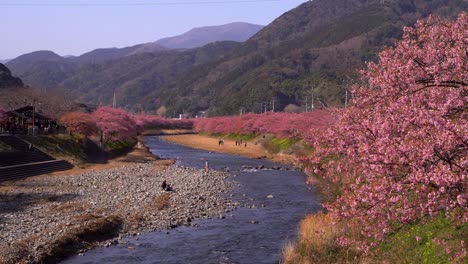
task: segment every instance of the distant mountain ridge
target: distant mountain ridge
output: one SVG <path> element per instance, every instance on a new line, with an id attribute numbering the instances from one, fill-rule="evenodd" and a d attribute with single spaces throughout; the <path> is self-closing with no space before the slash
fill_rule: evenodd
<path id="1" fill-rule="evenodd" d="M 51 51 L 43 50 L 24 54 L 12 60 L 8 61 L 7 66 L 13 71 L 14 75 L 20 76 L 27 84 L 37 87 L 59 87 L 66 80 L 78 72 L 81 67 L 105 63 L 116 60 L 123 59 L 130 56 L 146 53 L 156 54 L 157 53 L 172 52 L 170 48 L 165 47 L 156 41 L 122 48 L 104 48 L 96 49 L 78 56 L 61 56 Z M 161 41 L 167 43 L 179 43 L 171 49 L 186 49 L 190 47 L 201 47 L 213 42 L 220 41 L 234 41 L 238 42 L 245 41 L 264 26 L 255 25 L 247 23 L 237 22 L 224 25 L 198 28 L 192 30 L 185 34 Z"/>
<path id="2" fill-rule="evenodd" d="M 236 22 L 218 26 L 212 26 L 195 28 L 181 35 L 162 39 L 155 42 L 156 43 L 167 48 L 176 49 L 187 49 L 201 47 L 217 41 L 230 41 L 243 42 L 247 40 L 259 31 L 264 28 L 264 26 L 241 22 Z"/>
<path id="3" fill-rule="evenodd" d="M 275 109 L 280 110 L 290 103 L 305 106 L 314 97 L 316 105 L 330 105 L 339 106 L 344 103 L 345 89 L 358 79 L 358 70 L 364 68 L 366 61 L 375 61 L 378 53 L 386 46 L 392 46 L 402 35 L 404 26 L 413 26 L 418 19 L 425 18 L 431 14 L 454 18 L 461 12 L 468 10 L 468 1 L 463 0 L 315 0 L 306 2 L 278 18 L 221 60 L 203 69 L 201 66 L 192 70 L 192 74 L 183 76 L 175 83 L 156 89 L 139 103 L 145 105 L 149 109 L 153 104 L 169 106 L 177 111 L 197 112 L 202 110 L 207 111 L 212 115 L 221 115 L 252 111 L 259 112 L 266 104 L 268 109 L 272 110 L 272 101 L 275 100 Z"/>
<path id="4" fill-rule="evenodd" d="M 35 63 L 41 61 L 58 61 L 66 59 L 70 62 L 75 62 L 79 64 L 86 63 L 99 63 L 111 60 L 119 59 L 128 56 L 143 53 L 154 53 L 168 50 L 169 49 L 181 49 L 198 48 L 217 41 L 229 41 L 244 42 L 264 27 L 264 26 L 241 22 L 235 22 L 223 25 L 195 28 L 181 35 L 162 39 L 157 41 L 121 48 L 100 48 L 90 51 L 78 56 L 60 56 L 52 51 L 44 50 L 37 51 L 21 55 L 14 59 L 9 60 L 5 62 L 16 71 L 17 67 L 23 67 L 27 64 Z M 20 71 L 18 74 L 22 74 Z"/>
<path id="5" fill-rule="evenodd" d="M 392 46 L 402 35 L 403 27 L 413 25 L 417 20 L 432 14 L 453 18 L 461 12 L 468 10 L 468 0 L 316 0 L 306 2 L 281 16 L 243 43 L 231 42 L 217 42 L 198 48 L 135 54 L 104 62 L 79 65 L 54 61 L 44 61 L 29 65 L 27 71 L 18 72 L 12 67 L 13 74 L 22 78 L 25 83 L 41 87 L 59 87 L 79 97 L 83 102 L 95 104 L 110 104 L 115 91 L 118 106 L 140 111 L 153 111 L 161 106 L 166 106 L 169 113 L 195 113 L 206 110 L 211 115 L 234 114 L 265 109 L 265 104 L 270 111 L 275 100 L 275 110 L 280 110 L 291 103 L 303 106 L 313 98 L 316 105 L 341 106 L 344 101 L 345 90 L 357 76 L 358 70 L 365 66 L 365 62 L 375 60 L 378 52 L 386 46 Z"/>

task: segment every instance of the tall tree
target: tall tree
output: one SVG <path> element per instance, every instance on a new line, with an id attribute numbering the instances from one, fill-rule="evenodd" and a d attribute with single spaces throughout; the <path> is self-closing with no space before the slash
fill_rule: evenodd
<path id="1" fill-rule="evenodd" d="M 315 163 L 315 173 L 342 184 L 343 191 L 336 201 L 325 205 L 330 213 L 338 219 L 347 219 L 351 225 L 359 227 L 362 231 L 360 239 L 342 238 L 340 243 L 354 245 L 366 251 L 402 225 L 419 221 L 443 213 L 462 222 L 468 222 L 467 202 L 468 128 L 468 40 L 468 13 L 461 13 L 455 22 L 432 17 L 425 21 L 418 21 L 414 28 L 404 28 L 404 38 L 393 48 L 388 48 L 380 54 L 378 63 L 369 63 L 367 70 L 362 72 L 362 79 L 367 85 L 353 87 L 353 105 L 343 111 L 336 125 L 328 131 L 317 145 L 317 157 L 310 162 Z"/>
<path id="2" fill-rule="evenodd" d="M 92 115 L 87 113 L 79 112 L 72 112 L 64 114 L 60 117 L 59 122 L 65 125 L 69 131 L 79 133 L 85 136 L 89 136 L 97 132 L 96 122 L 94 120 Z"/>
<path id="3" fill-rule="evenodd" d="M 139 131 L 139 127 L 134 119 L 133 115 L 122 109 L 105 106 L 99 108 L 93 113 L 93 117 L 99 130 L 101 131 L 103 136 L 105 140 L 127 140 L 132 138 L 136 136 Z"/>

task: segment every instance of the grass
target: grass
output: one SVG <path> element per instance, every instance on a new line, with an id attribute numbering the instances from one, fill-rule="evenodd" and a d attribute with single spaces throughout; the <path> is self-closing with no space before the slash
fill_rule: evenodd
<path id="1" fill-rule="evenodd" d="M 295 144 L 300 141 L 299 139 L 291 138 L 278 138 L 274 137 L 270 139 L 271 143 L 272 143 L 278 146 L 281 151 L 289 149 Z"/>
<path id="2" fill-rule="evenodd" d="M 372 250 L 370 255 L 364 256 L 349 248 L 340 247 L 336 242 L 337 238 L 346 232 L 347 236 L 359 235 L 359 230 L 344 230 L 344 224 L 338 225 L 333 225 L 329 216 L 323 213 L 318 213 L 307 217 L 300 223 L 298 243 L 286 245 L 283 250 L 283 263 L 288 264 L 327 263 L 398 263 L 431 264 L 458 263 L 466 263 L 466 258 L 456 257 L 463 249 L 462 241 L 468 237 L 468 224 L 458 224 L 443 215 L 437 217 L 424 223 L 406 225 L 398 231 L 391 235 L 378 246 Z M 451 251 L 446 251 L 448 247 Z"/>
<path id="3" fill-rule="evenodd" d="M 106 217 L 100 216 L 88 215 L 84 225 L 61 237 L 48 246 L 48 250 L 39 256 L 39 262 L 44 263 L 53 263 L 61 260 L 77 252 L 81 249 L 89 247 L 92 242 L 99 241 L 104 241 L 117 235 L 123 224 L 123 222 L 121 218 L 117 216 L 112 216 Z"/>
<path id="4" fill-rule="evenodd" d="M 276 153 L 289 151 L 291 154 L 295 152 L 292 149 L 293 146 L 300 141 L 299 139 L 291 138 L 279 138 L 271 136 L 267 137 L 266 136 L 264 141 L 263 139 L 262 145 L 265 149 L 271 153 Z"/>
<path id="5" fill-rule="evenodd" d="M 443 215 L 440 215 L 433 219 L 421 224 L 414 224 L 405 226 L 397 232 L 393 234 L 375 250 L 380 259 L 385 259 L 393 263 L 419 263 L 424 264 L 441 263 L 465 263 L 462 259 L 458 259 L 454 256 L 462 250 L 461 240 L 467 240 L 468 236 L 468 224 L 458 224 Z M 450 253 L 446 252 L 446 248 L 450 248 Z"/>
<path id="6" fill-rule="evenodd" d="M 283 262 L 286 264 L 297 264 L 320 263 L 358 263 L 361 257 L 358 253 L 350 249 L 340 247 L 336 242 L 336 238 L 343 234 L 343 225 L 332 225 L 329 215 L 323 213 L 319 213 L 310 215 L 301 221 L 299 229 L 299 236 L 297 244 L 287 244 L 283 250 Z"/>
<path id="7" fill-rule="evenodd" d="M 13 150 L 12 147 L 11 147 L 8 145 L 2 142 L 0 142 L 0 152 L 7 152 Z"/>
<path id="8" fill-rule="evenodd" d="M 154 206 L 159 210 L 163 210 L 169 207 L 170 205 L 170 197 L 169 193 L 162 193 L 162 194 L 155 198 L 153 202 Z"/>
<path id="9" fill-rule="evenodd" d="M 85 144 L 84 137 L 78 134 L 60 134 L 58 135 L 45 135 L 33 137 L 34 136 L 20 136 L 25 140 L 32 143 L 36 147 L 50 155 L 56 158 L 69 160 L 71 159 L 75 162 L 82 163 L 86 161 L 87 156 L 85 153 L 86 146 Z"/>
<path id="10" fill-rule="evenodd" d="M 258 136 L 254 134 L 242 134 L 232 133 L 228 134 L 220 133 L 211 133 L 201 132 L 200 135 L 204 135 L 214 137 L 231 139 L 232 140 L 236 140 L 241 141 L 239 140 L 245 141 L 249 141 L 254 139 Z"/>
<path id="11" fill-rule="evenodd" d="M 136 143 L 136 139 L 135 141 L 128 142 L 130 141 L 108 141 L 104 143 L 104 147 L 110 158 L 114 158 L 123 155 L 127 154 L 133 147 Z"/>
<path id="12" fill-rule="evenodd" d="M 75 164 L 83 164 L 88 162 L 89 158 L 87 154 L 87 139 L 85 137 L 77 133 L 70 134 L 44 135 L 34 137 L 32 136 L 21 136 L 21 138 L 31 143 L 40 150 L 58 159 L 63 159 Z M 104 143 L 104 150 L 106 151 L 109 158 L 114 158 L 125 155 L 130 151 L 136 143 L 136 139 L 131 141 L 108 141 Z"/>
<path id="13" fill-rule="evenodd" d="M 29 253 L 31 252 L 34 238 L 17 241 L 11 245 L 13 254 L 9 256 L 3 256 L 0 261 L 7 263 L 56 263 L 65 258 L 78 252 L 79 250 L 88 248 L 96 241 L 103 241 L 116 236 L 123 225 L 123 220 L 117 216 L 110 216 L 106 217 L 92 214 L 84 214 L 79 220 L 84 224 L 59 237 L 54 241 L 41 247 L 40 254 L 34 255 L 34 259 L 31 259 L 32 255 Z"/>

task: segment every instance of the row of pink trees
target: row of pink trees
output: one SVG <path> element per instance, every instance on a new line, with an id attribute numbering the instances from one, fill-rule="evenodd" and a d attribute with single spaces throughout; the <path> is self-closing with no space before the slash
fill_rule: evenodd
<path id="1" fill-rule="evenodd" d="M 296 113 L 272 112 L 261 114 L 247 114 L 239 116 L 230 116 L 196 119 L 194 122 L 194 130 L 200 132 L 232 134 L 253 134 L 257 135 L 264 134 L 273 134 L 278 137 L 283 137 L 300 138 L 308 134 L 311 129 L 318 130 L 322 130 L 330 125 L 333 120 L 333 115 L 331 111 L 322 110 L 318 110 L 313 112 L 297 114 Z"/>
<path id="2" fill-rule="evenodd" d="M 94 113 L 73 112 L 63 115 L 60 119 L 60 123 L 64 124 L 68 130 L 88 136 L 96 133 L 101 132 L 104 140 L 128 140 L 134 138 L 137 134 L 142 132 L 147 126 L 162 128 L 191 128 L 193 123 L 189 120 L 171 120 L 154 116 L 144 115 L 134 115 L 122 109 L 105 106 L 98 108 Z"/>
<path id="3" fill-rule="evenodd" d="M 138 122 L 148 128 L 169 129 L 192 129 L 194 124 L 192 119 L 172 119 L 164 118 L 159 116 L 151 115 L 137 115 L 136 117 Z"/>
<path id="4" fill-rule="evenodd" d="M 468 14 L 462 13 L 455 22 L 432 17 L 425 21 L 418 21 L 414 28 L 405 28 L 403 39 L 393 48 L 388 48 L 380 54 L 378 63 L 369 63 L 366 70 L 361 73 L 363 85 L 353 87 L 353 106 L 331 112 L 320 111 L 304 114 L 271 113 L 259 115 L 249 114 L 241 116 L 211 118 L 195 120 L 195 130 L 216 133 L 260 134 L 271 133 L 281 137 L 302 137 L 317 150 L 314 156 L 300 159 L 315 175 L 335 183 L 340 190 L 337 199 L 324 205 L 336 221 L 344 220 L 355 230 L 361 230 L 360 234 L 340 238 L 339 243 L 365 251 L 376 245 L 394 231 L 409 223 L 419 223 L 437 215 L 444 214 L 459 223 L 466 223 L 468 219 L 468 182 L 467 178 L 468 148 Z"/>
<path id="5" fill-rule="evenodd" d="M 425 21 L 419 21 L 414 28 L 405 28 L 403 39 L 393 48 L 388 48 L 380 54 L 378 63 L 369 63 L 367 69 L 362 72 L 363 86 L 355 86 L 353 90 L 353 105 L 341 112 L 335 125 L 315 141 L 316 157 L 304 159 L 317 175 L 341 184 L 342 194 L 333 202 L 326 204 L 328 210 L 337 221 L 346 220 L 351 225 L 362 230 L 359 238 L 344 237 L 339 240 L 344 245 L 351 245 L 366 251 L 402 225 L 423 221 L 441 213 L 462 223 L 468 222 L 467 200 L 468 130 L 468 14 L 462 13 L 455 22 L 432 17 Z"/>

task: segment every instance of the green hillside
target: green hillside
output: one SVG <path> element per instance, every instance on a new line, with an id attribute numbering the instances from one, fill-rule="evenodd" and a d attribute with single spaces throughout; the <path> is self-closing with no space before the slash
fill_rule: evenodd
<path id="1" fill-rule="evenodd" d="M 171 50 L 130 55 L 110 60 L 79 65 L 54 60 L 35 62 L 17 73 L 17 67 L 11 67 L 13 72 L 29 84 L 40 87 L 59 87 L 80 98 L 85 103 L 100 104 L 110 104 L 115 91 L 118 105 L 129 109 L 152 111 L 164 105 L 169 109 L 168 113 L 195 113 L 206 110 L 212 115 L 237 113 L 241 110 L 258 112 L 263 103 L 275 101 L 275 110 L 280 109 L 291 103 L 303 106 L 314 97 L 316 105 L 343 105 L 345 91 L 356 78 L 358 70 L 364 67 L 365 61 L 376 60 L 376 53 L 386 46 L 391 46 L 402 34 L 403 26 L 414 24 L 417 19 L 426 17 L 431 14 L 453 17 L 468 8 L 468 0 L 314 0 L 305 3 L 281 16 L 244 43 L 226 42 L 213 43 L 203 47 L 182 51 Z"/>
<path id="2" fill-rule="evenodd" d="M 304 4 L 280 17 L 236 50 L 227 58 L 210 67 L 200 66 L 193 70 L 193 74 L 171 84 L 170 88 L 158 90 L 144 100 L 149 108 L 156 98 L 161 98 L 163 104 L 173 106 L 181 112 L 181 100 L 185 100 L 184 106 L 189 106 L 189 112 L 209 108 L 212 114 L 237 113 L 241 108 L 250 111 L 259 111 L 261 102 L 270 101 L 273 96 L 280 100 L 279 106 L 284 106 L 290 102 L 304 106 L 306 98 L 310 99 L 312 95 L 328 105 L 338 105 L 344 102 L 344 89 L 350 85 L 349 79 L 354 79 L 358 70 L 364 66 L 365 61 L 375 60 L 375 54 L 385 46 L 391 45 L 401 36 L 403 26 L 413 24 L 419 18 L 434 14 L 453 16 L 466 9 L 468 2 L 460 0 L 444 1 L 410 0 L 378 1 L 352 0 L 348 1 L 336 0 L 316 0 Z"/>

